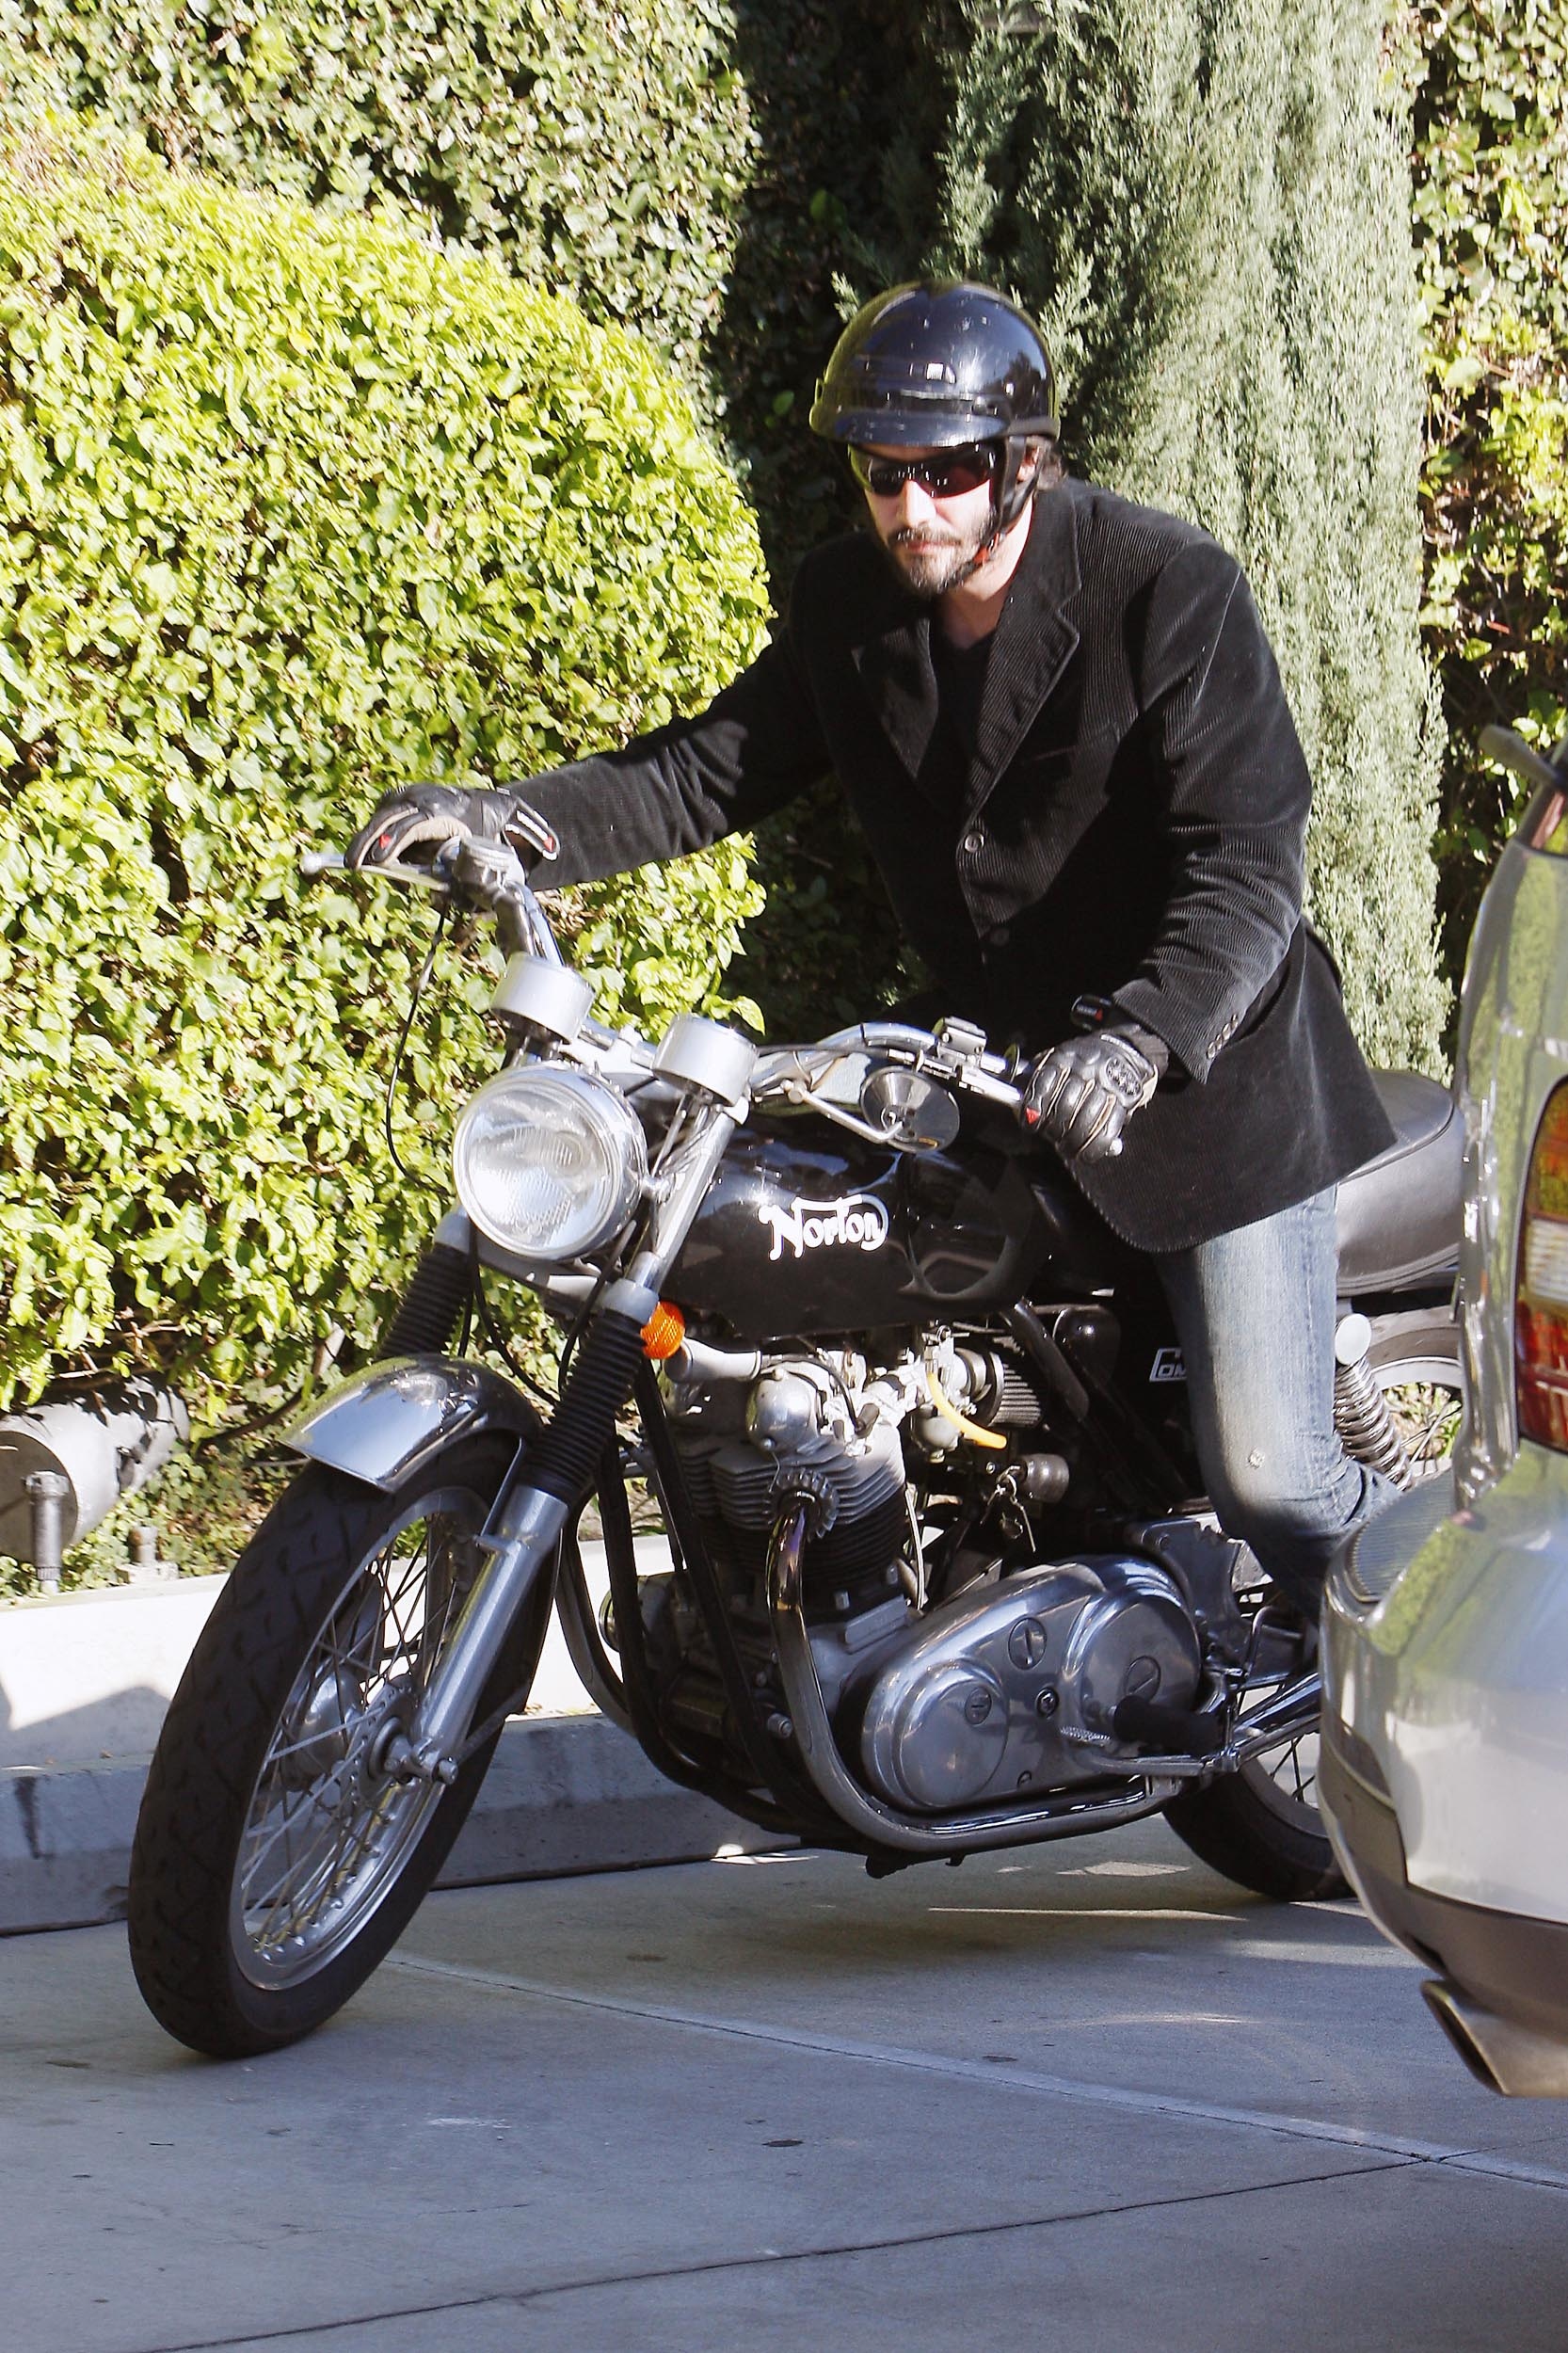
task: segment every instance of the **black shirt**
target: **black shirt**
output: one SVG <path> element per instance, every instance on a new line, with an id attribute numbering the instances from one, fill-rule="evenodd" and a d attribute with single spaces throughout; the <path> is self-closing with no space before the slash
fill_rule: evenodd
<path id="1" fill-rule="evenodd" d="M 939 717 L 952 733 L 961 752 L 961 775 L 974 754 L 981 704 L 992 638 L 988 633 L 968 646 L 958 646 L 934 622 L 930 636 L 931 657 L 937 688 Z"/>

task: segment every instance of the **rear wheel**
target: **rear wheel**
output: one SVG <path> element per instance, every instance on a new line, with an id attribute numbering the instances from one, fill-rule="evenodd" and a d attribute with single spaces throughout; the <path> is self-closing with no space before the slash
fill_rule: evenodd
<path id="1" fill-rule="evenodd" d="M 1208 1784 L 1182 1791 L 1165 1809 L 1167 1819 L 1190 1849 L 1215 1870 L 1261 1895 L 1283 1900 L 1330 1900 L 1349 1894 L 1317 1805 L 1318 1735 L 1314 1730 Z M 1446 1310 L 1427 1309 L 1374 1319 L 1368 1361 L 1404 1442 L 1417 1481 L 1437 1476 L 1446 1467 L 1459 1428 L 1463 1401 L 1457 1322 Z M 1261 1681 L 1249 1702 L 1266 1698 L 1269 1685 Z"/>
<path id="2" fill-rule="evenodd" d="M 390 1497 L 314 1465 L 294 1481 L 246 1550 L 214 1609 L 174 1699 L 149 1775 L 133 1850 L 128 1912 L 132 1963 L 148 2007 L 170 2033 L 195 2049 L 217 2057 L 249 2056 L 296 2040 L 330 2016 L 370 1975 L 407 1924 L 440 1870 L 476 1796 L 499 1732 L 464 1764 L 454 1785 L 394 1779 L 384 1768 L 389 1748 L 411 1719 L 444 1653 L 482 1559 L 475 1543 L 516 1452 L 512 1441 L 494 1435 L 463 1443 Z M 480 1719 L 533 1676 L 549 1612 L 550 1579 L 542 1577 L 479 1705 Z"/>
<path id="3" fill-rule="evenodd" d="M 1407 1449 L 1417 1481 L 1435 1476 L 1447 1468 L 1464 1413 L 1458 1322 L 1447 1309 L 1425 1309 L 1387 1315 L 1374 1320 L 1367 1359 Z"/>
<path id="4" fill-rule="evenodd" d="M 1184 1843 L 1214 1870 L 1258 1894 L 1283 1901 L 1333 1899 L 1349 1892 L 1322 1825 L 1316 1796 L 1318 1737 L 1315 1730 L 1249 1761 L 1235 1772 L 1183 1791 L 1165 1807 L 1166 1818 Z"/>

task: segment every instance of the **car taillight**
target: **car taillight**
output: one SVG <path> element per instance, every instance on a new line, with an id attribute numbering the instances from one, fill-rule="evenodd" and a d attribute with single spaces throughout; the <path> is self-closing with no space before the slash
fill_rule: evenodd
<path id="1" fill-rule="evenodd" d="M 1520 1433 L 1559 1450 L 1568 1451 L 1568 1080 L 1556 1086 L 1542 1114 L 1531 1154 L 1525 1194 L 1517 1266 L 1515 1302 L 1516 1402 Z"/>

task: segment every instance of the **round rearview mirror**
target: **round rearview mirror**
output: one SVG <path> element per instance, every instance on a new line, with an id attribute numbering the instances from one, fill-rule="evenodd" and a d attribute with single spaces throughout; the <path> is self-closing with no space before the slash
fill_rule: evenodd
<path id="1" fill-rule="evenodd" d="M 892 1064 L 874 1069 L 864 1082 L 859 1098 L 861 1116 L 899 1149 L 921 1151 L 940 1150 L 952 1143 L 959 1131 L 961 1119 L 958 1102 L 941 1083 L 921 1074 Z"/>

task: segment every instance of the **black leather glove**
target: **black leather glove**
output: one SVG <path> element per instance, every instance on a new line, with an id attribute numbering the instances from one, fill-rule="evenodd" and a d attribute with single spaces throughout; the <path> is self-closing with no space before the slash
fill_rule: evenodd
<path id="1" fill-rule="evenodd" d="M 352 869 L 392 864 L 427 864 L 437 848 L 450 839 L 469 837 L 508 844 L 528 861 L 555 857 L 559 845 L 550 826 L 527 802 L 508 788 L 462 788 L 433 784 L 405 786 L 384 798 L 348 845 L 345 863 Z"/>
<path id="2" fill-rule="evenodd" d="M 1032 1061 L 1024 1079 L 1021 1116 L 1030 1128 L 1048 1141 L 1064 1159 L 1096 1161 L 1121 1153 L 1126 1122 L 1152 1097 L 1169 1057 L 1163 1042 L 1138 1028 L 1102 1029 L 1055 1047 Z"/>

